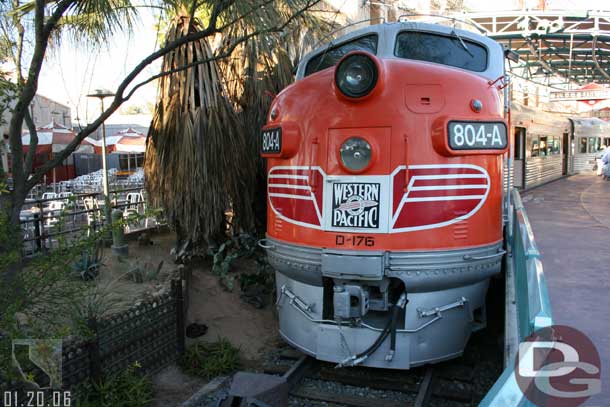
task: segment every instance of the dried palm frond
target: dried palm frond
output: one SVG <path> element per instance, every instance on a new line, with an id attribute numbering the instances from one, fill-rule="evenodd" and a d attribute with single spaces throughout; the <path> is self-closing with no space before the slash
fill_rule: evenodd
<path id="1" fill-rule="evenodd" d="M 272 97 L 292 82 L 295 63 L 315 40 L 328 31 L 331 24 L 303 11 L 312 0 L 275 0 L 270 6 L 268 0 L 241 0 L 233 3 L 219 16 L 220 24 L 224 27 L 216 54 L 224 53 L 239 39 L 255 31 L 280 25 L 294 15 L 299 17 L 280 32 L 271 32 L 251 38 L 237 46 L 227 59 L 199 65 L 161 78 L 159 85 L 159 98 L 148 136 L 145 167 L 147 187 L 155 204 L 165 208 L 168 219 L 178 232 L 179 238 L 198 244 L 219 239 L 224 231 L 225 210 L 231 208 L 234 216 L 233 228 L 237 231 L 250 231 L 255 217 L 257 229 L 263 230 L 266 210 L 264 161 L 259 156 L 260 147 L 259 132 L 265 121 Z M 211 57 L 212 52 L 207 41 L 203 40 L 179 48 L 164 58 L 162 70 L 165 71 Z M 166 35 L 166 40 L 170 41 L 195 30 L 201 30 L 207 24 L 196 18 L 189 25 L 192 2 L 183 0 L 172 0 L 175 16 Z M 214 3 L 203 1 L 194 15 L 206 19 Z"/>
<path id="2" fill-rule="evenodd" d="M 170 224 L 183 234 L 179 238 L 198 244 L 218 239 L 224 232 L 224 214 L 227 209 L 232 208 L 241 227 L 247 230 L 252 227 L 252 214 L 251 203 L 254 168 L 254 158 L 249 155 L 246 141 L 233 108 L 222 89 L 222 83 L 217 65 L 212 61 L 161 78 L 159 86 L 159 98 L 148 136 L 145 166 L 146 185 L 154 203 L 164 208 Z M 162 71 L 166 71 L 213 57 L 212 52 L 206 39 L 185 45 L 166 55 L 163 61 Z M 177 15 L 166 37 L 169 42 L 203 27 L 197 19 L 191 25 L 187 16 Z"/>
<path id="3" fill-rule="evenodd" d="M 246 41 L 234 50 L 230 58 L 220 61 L 219 65 L 223 76 L 226 91 L 239 114 L 242 130 L 246 137 L 251 156 L 256 157 L 256 167 L 257 167 L 254 204 L 255 218 L 257 230 L 263 230 L 266 222 L 266 178 L 265 163 L 259 154 L 261 146 L 260 129 L 265 123 L 273 97 L 294 81 L 294 71 L 299 60 L 305 53 L 311 51 L 312 46 L 333 27 L 332 23 L 305 12 L 282 32 L 268 34 Z M 236 39 L 255 29 L 246 20 L 227 28 L 223 34 L 223 42 L 220 47 L 221 52 Z M 291 9 L 286 6 L 279 9 Z"/>

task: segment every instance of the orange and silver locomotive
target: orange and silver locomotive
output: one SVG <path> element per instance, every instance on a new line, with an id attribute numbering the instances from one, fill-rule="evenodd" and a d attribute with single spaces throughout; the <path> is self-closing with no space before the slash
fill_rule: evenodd
<path id="1" fill-rule="evenodd" d="M 345 366 L 360 364 L 368 366 L 402 369 L 456 357 L 462 353 L 471 332 L 485 324 L 485 299 L 490 277 L 500 272 L 503 253 L 503 157 L 508 143 L 502 96 L 498 85 L 504 78 L 504 51 L 498 43 L 475 33 L 433 24 L 404 22 L 371 26 L 349 34 L 311 53 L 299 65 L 296 82 L 278 95 L 271 107 L 268 120 L 262 132 L 262 155 L 268 159 L 268 235 L 262 244 L 276 273 L 280 328 L 283 339 L 309 355 Z"/>

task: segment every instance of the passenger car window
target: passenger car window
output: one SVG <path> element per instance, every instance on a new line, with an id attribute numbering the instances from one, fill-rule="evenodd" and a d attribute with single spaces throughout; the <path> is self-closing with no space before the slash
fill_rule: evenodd
<path id="1" fill-rule="evenodd" d="M 597 151 L 596 144 L 596 138 L 594 137 L 589 137 L 588 150 L 587 152 L 590 153 L 594 153 Z"/>
<path id="2" fill-rule="evenodd" d="M 304 76 L 307 76 L 314 73 L 332 66 L 336 65 L 343 56 L 350 52 L 358 50 L 364 50 L 376 54 L 377 50 L 378 38 L 377 34 L 371 34 L 353 40 L 328 49 L 311 58 L 307 64 Z"/>
<path id="3" fill-rule="evenodd" d="M 448 36 L 416 31 L 402 31 L 397 37 L 394 55 L 401 58 L 432 62 L 460 68 L 478 72 L 486 71 L 487 66 L 488 52 L 484 46 L 464 38 L 463 37 L 461 42 L 457 36 Z"/>
<path id="4" fill-rule="evenodd" d="M 540 155 L 541 156 L 543 157 L 548 155 L 547 147 L 548 147 L 547 141 L 547 137 L 540 137 L 539 147 Z"/>
<path id="5" fill-rule="evenodd" d="M 603 150 L 602 145 L 602 138 L 598 137 L 596 138 L 595 147 L 595 151 L 598 152 Z"/>
<path id="6" fill-rule="evenodd" d="M 552 154 L 560 154 L 560 140 L 558 137 L 554 137 L 552 141 L 553 141 L 552 148 Z"/>
<path id="7" fill-rule="evenodd" d="M 539 141 L 537 137 L 536 137 L 532 139 L 531 156 L 532 157 L 538 157 L 539 155 L 539 145 L 538 143 Z"/>
<path id="8" fill-rule="evenodd" d="M 579 149 L 579 153 L 587 153 L 587 139 L 586 137 L 582 137 L 578 140 L 580 140 Z"/>

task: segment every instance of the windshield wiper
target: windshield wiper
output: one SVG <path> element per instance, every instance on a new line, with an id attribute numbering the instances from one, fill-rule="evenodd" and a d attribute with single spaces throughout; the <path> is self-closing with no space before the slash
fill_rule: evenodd
<path id="1" fill-rule="evenodd" d="M 451 33 L 454 36 L 458 39 L 461 45 L 466 52 L 473 58 L 475 57 L 473 53 L 469 50 L 467 46 L 459 34 L 453 29 Z"/>

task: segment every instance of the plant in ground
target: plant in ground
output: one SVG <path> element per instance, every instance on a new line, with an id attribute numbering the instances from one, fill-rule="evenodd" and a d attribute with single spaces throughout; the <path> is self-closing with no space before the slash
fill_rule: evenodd
<path id="1" fill-rule="evenodd" d="M 257 239 L 255 235 L 245 233 L 230 237 L 215 250 L 210 248 L 207 252 L 213 256 L 213 263 L 212 272 L 219 277 L 222 284 L 228 291 L 232 291 L 235 281 L 235 277 L 229 274 L 233 261 L 239 258 L 251 256 L 255 252 Z"/>
<path id="2" fill-rule="evenodd" d="M 60 243 L 57 249 L 30 258 L 19 274 L 19 290 L 3 290 L 0 299 L 0 375 L 9 380 L 21 381 L 21 377 L 11 363 L 12 340 L 25 338 L 48 339 L 59 339 L 69 337 L 86 337 L 91 334 L 86 326 L 87 320 L 104 314 L 110 306 L 104 291 L 97 288 L 96 281 L 85 281 L 80 269 L 83 262 L 83 257 L 99 257 L 99 234 L 88 236 L 84 233 L 69 242 Z M 0 271 L 13 259 L 19 257 L 21 248 L 18 240 L 10 240 L 14 233 L 5 215 L 0 213 L 0 241 L 4 242 L 5 246 L 12 245 L 6 259 L 0 256 Z"/>
<path id="3" fill-rule="evenodd" d="M 137 362 L 118 374 L 106 377 L 98 383 L 87 383 L 78 387 L 75 392 L 77 396 L 76 401 L 76 406 L 81 407 L 144 407 L 149 406 L 153 398 L 153 393 L 152 382 L 150 378 L 142 374 L 140 370 L 141 367 Z"/>
<path id="4" fill-rule="evenodd" d="M 275 275 L 273 270 L 267 261 L 264 253 L 257 252 L 255 257 L 256 265 L 256 271 L 252 273 L 243 273 L 239 275 L 240 289 L 241 290 L 240 297 L 241 299 L 259 309 L 264 308 L 267 304 L 272 303 L 275 296 Z"/>
<path id="5" fill-rule="evenodd" d="M 226 338 L 220 338 L 215 342 L 199 342 L 188 348 L 180 361 L 180 365 L 184 372 L 192 375 L 201 377 L 207 380 L 217 376 L 230 373 L 238 369 L 240 365 L 239 354 L 239 348 L 234 347 Z"/>

